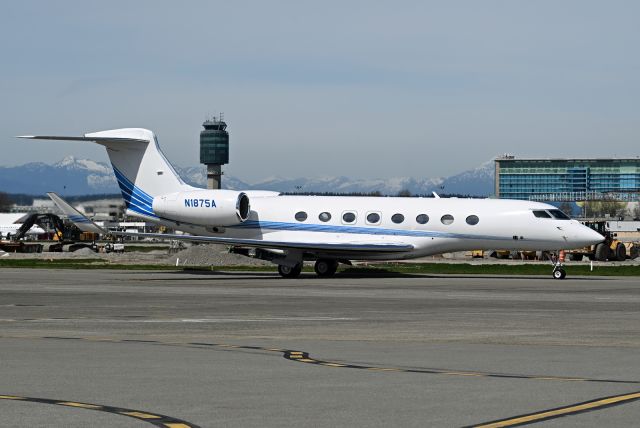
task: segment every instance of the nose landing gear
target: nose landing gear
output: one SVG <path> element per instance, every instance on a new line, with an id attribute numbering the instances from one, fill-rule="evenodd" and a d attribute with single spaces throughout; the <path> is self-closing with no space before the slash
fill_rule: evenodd
<path id="1" fill-rule="evenodd" d="M 564 251 L 560 251 L 559 254 L 555 253 L 551 257 L 551 261 L 553 265 L 553 269 L 552 274 L 553 278 L 559 280 L 565 279 L 566 275 L 566 271 L 564 268 L 565 255 Z"/>
<path id="2" fill-rule="evenodd" d="M 552 274 L 554 279 L 564 279 L 566 276 L 566 271 L 561 267 L 554 267 L 553 273 Z"/>

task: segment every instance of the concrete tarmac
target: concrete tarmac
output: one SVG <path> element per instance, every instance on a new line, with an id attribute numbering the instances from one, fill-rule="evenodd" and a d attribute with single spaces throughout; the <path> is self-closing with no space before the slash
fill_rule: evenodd
<path id="1" fill-rule="evenodd" d="M 553 427 L 638 426 L 640 409 L 640 284 L 637 278 L 572 278 L 562 281 L 537 277 L 483 277 L 411 275 L 319 278 L 309 275 L 286 281 L 271 273 L 193 273 L 87 270 L 0 269 L 0 427 L 162 426 L 166 427 L 387 426 L 515 426 L 530 422 Z"/>

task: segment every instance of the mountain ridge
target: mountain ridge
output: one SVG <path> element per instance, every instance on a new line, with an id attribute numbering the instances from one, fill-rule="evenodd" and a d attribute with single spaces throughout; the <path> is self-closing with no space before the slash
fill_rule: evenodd
<path id="1" fill-rule="evenodd" d="M 494 169 L 492 160 L 484 163 L 475 168 L 447 177 L 394 177 L 386 179 L 366 179 L 341 176 L 301 177 L 295 178 L 275 176 L 269 177 L 253 182 L 248 182 L 230 175 L 223 175 L 224 188 L 234 190 L 270 190 L 283 192 L 338 193 L 369 193 L 378 192 L 383 195 L 395 195 L 406 190 L 412 194 L 429 194 L 434 191 L 450 194 L 457 194 L 473 196 L 490 196 L 493 191 Z M 116 179 L 109 164 L 86 159 L 79 159 L 72 156 L 66 156 L 61 160 L 52 164 L 34 162 L 12 167 L 0 166 L 0 192 L 40 195 L 53 190 L 68 195 L 81 195 L 119 193 Z M 174 167 L 186 183 L 199 187 L 206 187 L 206 169 L 204 165 L 184 167 Z"/>

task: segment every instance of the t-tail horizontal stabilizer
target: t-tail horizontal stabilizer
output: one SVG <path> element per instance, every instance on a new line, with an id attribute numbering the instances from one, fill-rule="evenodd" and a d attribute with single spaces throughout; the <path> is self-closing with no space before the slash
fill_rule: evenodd
<path id="1" fill-rule="evenodd" d="M 123 128 L 89 133 L 79 136 L 34 135 L 20 136 L 19 138 L 50 140 L 85 141 L 94 142 L 105 147 L 120 187 L 128 209 L 151 218 L 156 218 L 151 208 L 151 200 L 156 196 L 183 191 L 192 190 L 191 186 L 185 184 L 160 150 L 155 134 L 150 130 L 139 128 Z"/>
<path id="2" fill-rule="evenodd" d="M 87 218 L 58 195 L 52 192 L 47 193 L 47 194 L 61 211 L 82 231 L 101 234 L 107 234 L 108 232 Z"/>

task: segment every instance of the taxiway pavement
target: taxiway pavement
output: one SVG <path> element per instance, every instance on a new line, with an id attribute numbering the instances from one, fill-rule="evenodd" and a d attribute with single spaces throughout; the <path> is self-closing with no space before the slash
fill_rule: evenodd
<path id="1" fill-rule="evenodd" d="M 505 277 L 412 275 L 318 278 L 310 275 L 286 281 L 271 273 L 207 273 L 83 270 L 0 269 L 0 427 L 138 426 L 201 427 L 235 426 L 252 427 L 304 425 L 310 427 L 361 426 L 493 426 L 508 426 L 544 420 L 545 427 L 636 426 L 640 417 L 640 287 L 637 278 L 570 278 L 564 281 L 535 277 Z"/>

